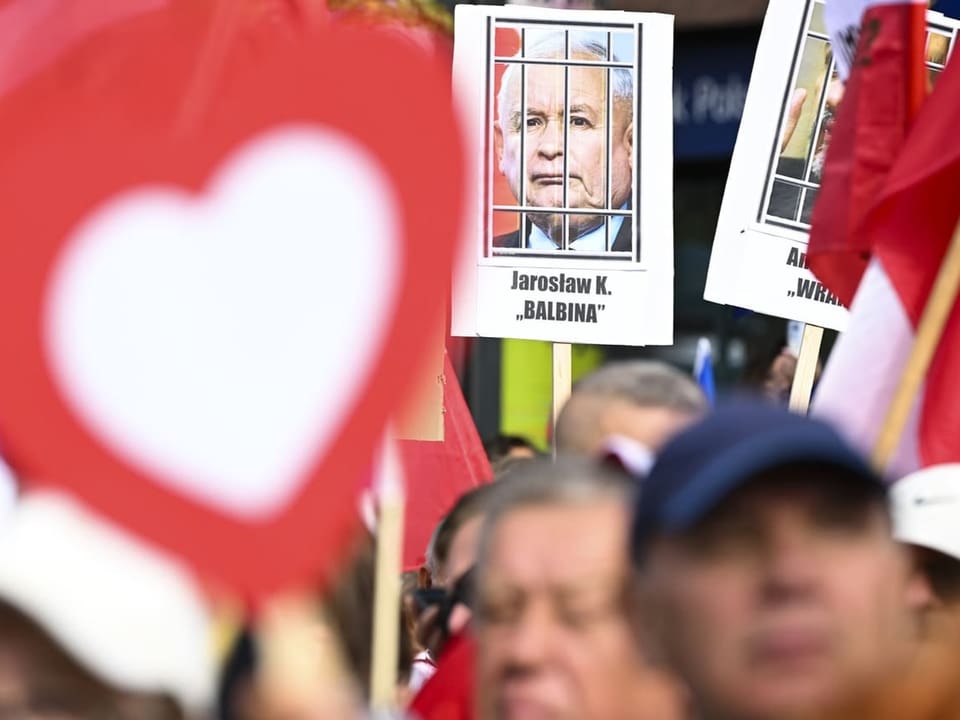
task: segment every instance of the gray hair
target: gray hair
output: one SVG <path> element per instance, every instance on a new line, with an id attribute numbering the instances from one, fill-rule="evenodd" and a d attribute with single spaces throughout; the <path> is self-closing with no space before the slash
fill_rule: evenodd
<path id="1" fill-rule="evenodd" d="M 559 31 L 547 35 L 526 50 L 522 57 L 533 59 L 563 58 L 566 54 L 566 32 Z M 633 78 L 632 71 L 626 68 L 611 68 L 611 85 L 613 98 L 619 102 L 625 102 L 632 119 L 633 109 Z M 608 61 L 606 46 L 595 40 L 576 38 L 572 34 L 569 43 L 570 57 L 578 55 L 603 61 Z M 503 129 L 507 89 L 513 81 L 518 64 L 512 62 L 507 67 L 501 79 L 501 84 L 497 97 L 498 121 Z M 614 62 L 619 62 L 618 58 L 611 52 L 610 59 Z M 514 57 L 521 57 L 519 53 Z"/>
<path id="2" fill-rule="evenodd" d="M 626 474 L 614 467 L 586 458 L 570 456 L 562 456 L 556 460 L 537 458 L 519 467 L 509 478 L 498 483 L 496 493 L 492 498 L 485 519 L 481 535 L 478 565 L 482 574 L 488 553 L 491 537 L 504 517 L 517 510 L 530 507 L 579 506 L 605 501 L 629 503 L 632 497 L 634 484 Z"/>
<path id="3" fill-rule="evenodd" d="M 583 396 L 606 400 L 619 400 L 639 407 L 667 409 L 690 416 L 699 416 L 708 410 L 707 400 L 702 390 L 690 376 L 663 362 L 644 360 L 634 360 L 607 364 L 582 379 L 574 386 L 571 401 Z M 561 449 L 574 447 L 576 437 L 583 431 L 584 423 L 592 424 L 595 419 L 577 411 L 576 403 L 569 403 L 560 411 L 555 428 L 555 444 Z"/>

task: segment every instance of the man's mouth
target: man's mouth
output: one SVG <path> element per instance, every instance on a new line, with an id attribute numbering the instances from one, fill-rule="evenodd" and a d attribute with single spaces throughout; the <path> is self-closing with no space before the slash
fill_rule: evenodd
<path id="1" fill-rule="evenodd" d="M 564 180 L 563 175 L 547 174 L 533 174 L 531 177 L 531 182 L 535 184 L 544 185 L 563 185 Z M 570 174 L 567 179 L 571 182 L 579 179 L 577 175 Z"/>
<path id="2" fill-rule="evenodd" d="M 832 112 L 826 111 L 822 119 L 822 128 L 824 133 L 828 136 L 831 134 L 834 126 L 834 115 Z"/>

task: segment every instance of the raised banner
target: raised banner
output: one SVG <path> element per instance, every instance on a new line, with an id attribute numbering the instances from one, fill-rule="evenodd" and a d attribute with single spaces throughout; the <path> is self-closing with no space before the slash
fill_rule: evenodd
<path id="1" fill-rule="evenodd" d="M 462 195 L 462 146 L 444 67 L 395 31 L 360 25 L 283 27 L 240 12 L 233 33 L 212 33 L 206 4 L 182 3 L 169 12 L 96 32 L 3 98 L 0 132 L 0 314 L 5 362 L 0 378 L 0 441 L 12 466 L 28 484 L 55 486 L 248 597 L 323 581 L 351 547 L 366 476 L 389 419 L 417 386 L 409 382 L 442 319 Z M 430 126 L 430 153 L 415 141 Z"/>
<path id="2" fill-rule="evenodd" d="M 460 6 L 456 9 L 454 87 L 468 128 L 470 189 L 464 254 L 455 286 L 452 325 L 454 335 L 518 338 L 587 343 L 634 345 L 671 343 L 673 322 L 672 197 L 672 76 L 673 17 L 656 14 L 549 10 L 525 7 Z"/>
<path id="3" fill-rule="evenodd" d="M 836 330 L 846 328 L 847 308 L 807 269 L 806 252 L 814 204 L 819 191 L 826 152 L 830 142 L 836 110 L 845 93 L 825 24 L 824 0 L 771 0 L 763 27 L 717 227 L 704 294 L 705 299 Z M 959 23 L 938 13 L 927 12 L 926 64 L 931 85 L 944 67 L 955 40 Z"/>

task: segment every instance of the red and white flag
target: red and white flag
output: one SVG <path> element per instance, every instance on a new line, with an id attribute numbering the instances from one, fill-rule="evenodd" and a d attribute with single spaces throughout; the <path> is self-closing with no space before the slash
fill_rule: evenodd
<path id="1" fill-rule="evenodd" d="M 867 265 L 873 239 L 862 229 L 868 213 L 880 192 L 886 177 L 897 156 L 911 122 L 926 95 L 926 73 L 924 63 L 926 2 L 914 0 L 827 0 L 825 13 L 838 73 L 846 88 L 830 133 L 821 186 L 813 215 L 807 257 L 809 268 L 844 304 L 849 307 Z"/>
<path id="2" fill-rule="evenodd" d="M 915 331 L 960 215 L 957 190 L 960 186 L 960 144 L 957 140 L 955 119 L 960 115 L 960 60 L 951 60 L 931 95 L 924 103 L 878 196 L 876 204 L 863 221 L 862 233 L 872 244 L 872 259 L 852 306 L 849 328 L 837 341 L 814 402 L 814 412 L 834 420 L 865 450 L 872 449 L 912 347 Z M 890 472 L 896 476 L 920 466 L 960 461 L 960 387 L 949 374 L 960 365 L 960 315 L 955 302 Z"/>

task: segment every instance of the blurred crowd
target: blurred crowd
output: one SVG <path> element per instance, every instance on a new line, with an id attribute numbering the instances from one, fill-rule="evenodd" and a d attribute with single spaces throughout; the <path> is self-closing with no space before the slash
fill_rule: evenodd
<path id="1" fill-rule="evenodd" d="M 65 497 L 47 492 L 24 495 L 3 522 L 0 542 L 0 718 L 139 720 L 218 717 L 224 720 L 392 717 L 429 719 L 759 720 L 960 717 L 960 466 L 929 467 L 899 480 L 880 476 L 829 424 L 783 409 L 779 392 L 711 407 L 692 378 L 663 363 L 634 361 L 606 365 L 577 383 L 555 426 L 555 454 L 544 455 L 520 437 L 498 437 L 486 444 L 495 477 L 460 497 L 435 527 L 420 570 L 404 573 L 396 666 L 397 688 L 391 707 L 369 710 L 376 553 L 375 529 L 359 538 L 353 555 L 325 590 L 279 598 L 251 614 L 218 601 L 217 589 L 200 586 L 179 563 L 117 530 Z"/>

